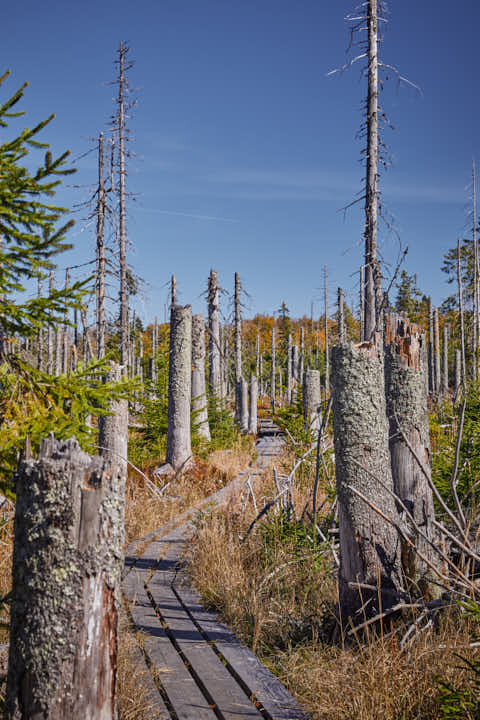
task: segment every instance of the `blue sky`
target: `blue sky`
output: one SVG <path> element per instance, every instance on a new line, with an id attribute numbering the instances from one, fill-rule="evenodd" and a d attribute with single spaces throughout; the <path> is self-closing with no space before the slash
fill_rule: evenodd
<path id="1" fill-rule="evenodd" d="M 130 263 L 147 284 L 136 308 L 143 318 L 163 317 L 167 283 L 172 271 L 177 276 L 180 302 L 192 303 L 196 312 L 204 311 L 202 295 L 210 267 L 217 268 L 222 285 L 230 291 L 237 270 L 248 292 L 247 313 L 272 312 L 285 300 L 294 316 L 310 313 L 311 301 L 319 314 L 323 264 L 327 264 L 332 312 L 337 286 L 343 286 L 350 302 L 357 302 L 357 270 L 362 261 L 362 207 L 353 207 L 344 218 L 340 209 L 354 199 L 362 184 L 361 141 L 356 139 L 366 82 L 360 76 L 360 63 L 342 75 L 327 78 L 327 72 L 345 63 L 349 29 L 343 18 L 355 5 L 345 0 L 141 0 L 134 5 L 123 0 L 45 0 L 10 5 L 3 24 L 3 62 L 13 72 L 2 96 L 25 80 L 30 82 L 23 104 L 30 125 L 54 111 L 57 117 L 43 134 L 57 153 L 69 147 L 75 159 L 91 148 L 91 139 L 106 127 L 113 108 L 113 62 L 120 39 L 129 41 L 135 65 L 130 74 L 131 85 L 137 89 L 138 103 L 130 123 L 136 157 L 130 161 L 128 187 L 137 197 L 129 206 Z M 381 100 L 395 129 L 385 133 L 394 164 L 381 179 L 385 205 L 404 246 L 409 246 L 405 269 L 418 273 L 420 287 L 438 303 L 450 292 L 440 268 L 443 254 L 465 230 L 472 156 L 480 163 L 478 136 L 479 98 L 475 83 L 480 5 L 473 0 L 422 0 L 390 0 L 390 13 L 381 55 L 421 88 L 421 94 L 390 79 Z M 96 177 L 95 155 L 90 154 L 77 161 L 78 173 L 58 195 L 69 208 L 85 200 Z M 71 238 L 77 248 L 59 260 L 59 267 L 92 259 L 94 251 L 94 227 L 79 214 Z M 399 249 L 397 234 L 382 232 L 382 254 L 394 266 Z"/>

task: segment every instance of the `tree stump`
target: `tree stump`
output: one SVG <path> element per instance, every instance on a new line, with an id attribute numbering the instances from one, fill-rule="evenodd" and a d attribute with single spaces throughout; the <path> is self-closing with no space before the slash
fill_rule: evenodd
<path id="1" fill-rule="evenodd" d="M 340 548 L 339 595 L 342 618 L 346 621 L 369 600 L 364 611 L 367 616 L 373 616 L 379 612 L 379 594 L 384 611 L 397 601 L 388 591 L 398 590 L 400 585 L 400 544 L 397 530 L 353 491 L 360 493 L 394 522 L 398 522 L 398 515 L 393 498 L 380 484 L 380 480 L 388 489 L 393 490 L 388 439 L 388 426 L 385 403 L 383 355 L 378 334 L 373 342 L 364 342 L 357 345 L 348 342 L 332 348 L 333 415 L 336 474 L 339 515 Z M 352 587 L 357 582 L 380 587 L 378 592 Z"/>
<path id="2" fill-rule="evenodd" d="M 21 459 L 16 477 L 17 503 L 15 517 L 15 538 L 13 562 L 13 592 L 6 708 L 6 720 L 64 720 L 69 717 L 88 720 L 112 720 L 116 717 L 115 698 L 119 593 L 123 562 L 125 487 L 124 475 L 119 465 L 108 458 L 92 457 L 83 452 L 75 439 L 61 442 L 50 436 L 41 443 L 38 460 Z"/>

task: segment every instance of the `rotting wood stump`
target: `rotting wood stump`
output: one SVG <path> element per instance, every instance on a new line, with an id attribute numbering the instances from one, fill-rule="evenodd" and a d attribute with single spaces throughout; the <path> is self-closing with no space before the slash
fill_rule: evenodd
<path id="1" fill-rule="evenodd" d="M 279 428 L 268 421 L 260 420 L 258 454 L 255 466 L 239 475 L 229 484 L 177 519 L 177 527 L 172 523 L 134 542 L 127 550 L 123 588 L 133 623 L 145 635 L 144 658 L 150 672 L 146 679 L 151 689 L 150 717 L 156 720 L 292 720 L 308 720 L 308 716 L 280 683 L 249 649 L 242 645 L 230 629 L 220 621 L 214 612 L 205 609 L 197 592 L 191 588 L 182 571 L 183 558 L 195 529 L 193 520 L 201 506 L 226 505 L 233 493 L 240 492 L 246 481 L 259 473 L 281 449 L 283 441 Z"/>
<path id="2" fill-rule="evenodd" d="M 14 526 L 13 593 L 5 720 L 61 720 L 77 718 L 84 720 L 112 720 L 116 717 L 115 698 L 119 593 L 123 561 L 125 476 L 118 462 L 84 453 L 74 438 L 64 442 L 50 436 L 42 441 L 37 461 L 27 456 L 20 462 L 16 477 L 17 500 Z"/>

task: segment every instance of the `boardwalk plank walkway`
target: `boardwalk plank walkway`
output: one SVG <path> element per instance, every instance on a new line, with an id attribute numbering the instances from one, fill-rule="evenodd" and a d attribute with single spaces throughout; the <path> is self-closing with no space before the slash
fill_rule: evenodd
<path id="1" fill-rule="evenodd" d="M 123 589 L 135 628 L 145 634 L 144 651 L 139 653 L 143 659 L 144 669 L 149 668 L 148 682 L 152 717 L 156 720 L 260 720 L 308 720 L 308 716 L 282 685 L 248 648 L 244 646 L 227 626 L 220 622 L 216 614 L 203 608 L 199 594 L 187 582 L 181 571 L 183 555 L 194 532 L 193 520 L 198 510 L 211 504 L 224 505 L 233 494 L 240 491 L 247 478 L 260 472 L 280 450 L 283 442 L 277 427 L 268 421 L 261 421 L 255 466 L 239 475 L 227 486 L 208 498 L 196 508 L 185 513 L 174 522 L 138 540 L 127 548 Z"/>

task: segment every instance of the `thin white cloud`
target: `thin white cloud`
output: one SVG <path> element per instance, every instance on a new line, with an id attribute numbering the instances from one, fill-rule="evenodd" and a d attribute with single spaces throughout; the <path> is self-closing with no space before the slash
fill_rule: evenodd
<path id="1" fill-rule="evenodd" d="M 181 212 L 154 208 L 148 208 L 140 206 L 139 205 L 138 209 L 148 212 L 182 217 L 202 220 L 223 222 L 230 223 L 239 223 L 238 219 L 229 218 L 214 216 Z"/>

